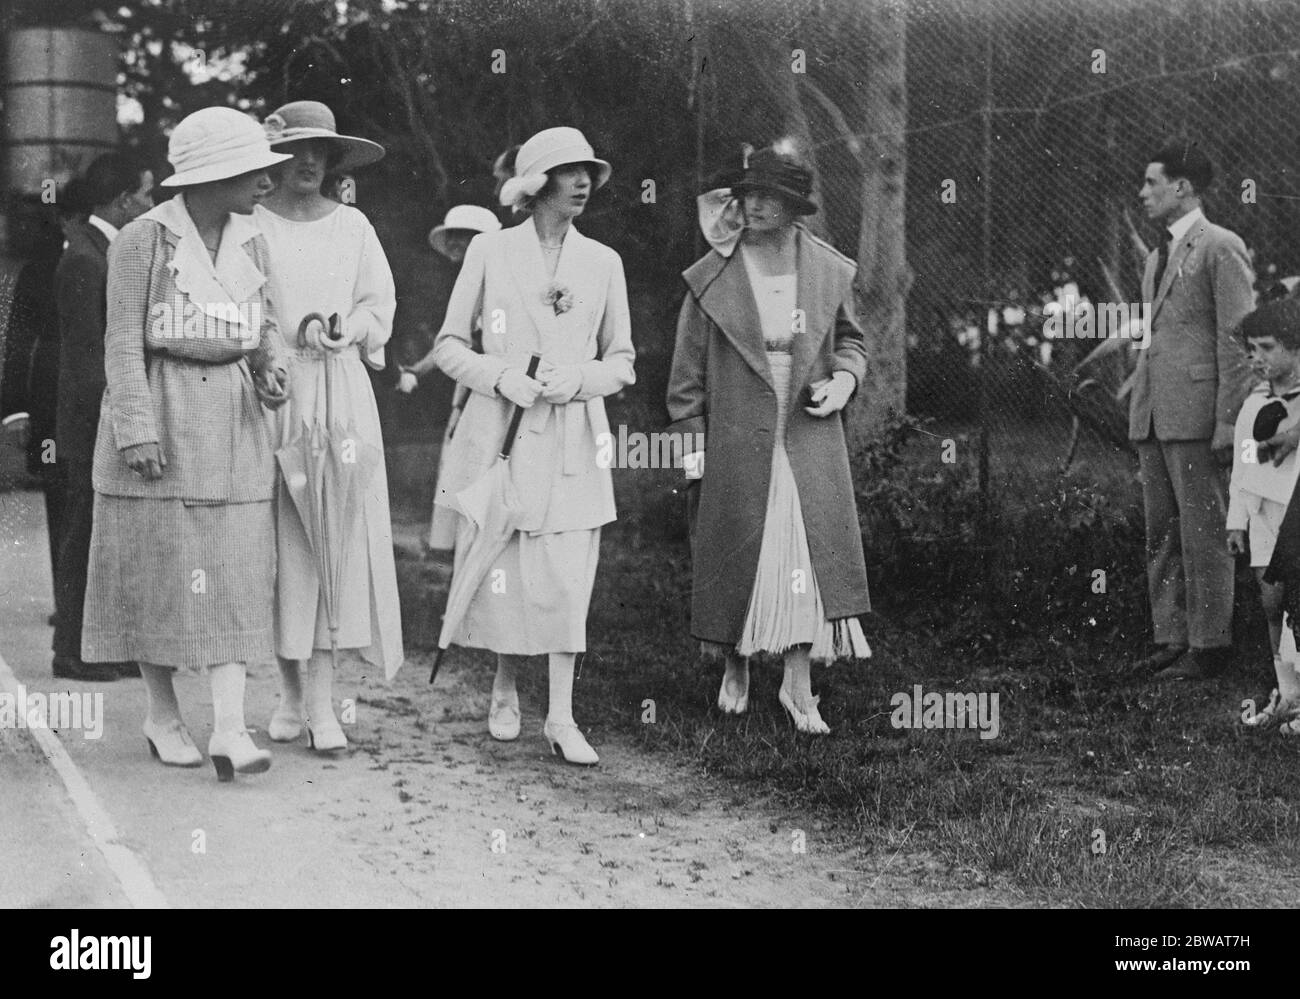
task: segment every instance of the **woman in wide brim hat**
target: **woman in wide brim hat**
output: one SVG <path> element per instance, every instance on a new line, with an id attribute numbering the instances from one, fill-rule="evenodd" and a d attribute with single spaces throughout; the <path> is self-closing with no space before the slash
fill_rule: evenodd
<path id="1" fill-rule="evenodd" d="M 259 123 L 232 108 L 216 107 L 196 111 L 179 123 L 170 138 L 168 157 L 176 172 L 161 183 L 180 192 L 125 226 L 109 248 L 105 361 L 106 385 L 93 462 L 94 514 L 81 655 L 86 661 L 139 661 L 149 699 L 144 732 L 154 756 L 170 766 L 198 766 L 202 758 L 182 720 L 171 677 L 177 667 L 208 669 L 215 719 L 207 750 L 221 780 L 268 769 L 271 755 L 253 744 L 243 721 L 245 664 L 273 654 L 271 605 L 275 572 L 273 502 L 276 459 L 261 406 L 277 407 L 287 400 L 283 342 L 269 303 L 267 245 L 248 216 L 271 185 L 266 169 L 288 158 L 271 150 Z"/>
<path id="2" fill-rule="evenodd" d="M 338 622 L 337 646 L 345 664 L 371 663 L 391 679 L 404 659 L 382 434 L 374 392 L 363 362 L 382 369 L 396 304 L 392 273 L 374 228 L 361 210 L 326 197 L 321 190 L 327 174 L 377 161 L 384 151 L 376 142 L 337 134 L 332 111 L 317 101 L 297 101 L 280 107 L 265 119 L 271 146 L 293 157 L 274 173 L 276 188 L 254 213 L 268 243 L 272 268 L 271 290 L 285 330 L 297 331 L 309 315 L 339 316 L 338 339 L 331 339 L 314 323 L 290 344 L 290 382 L 294 403 L 273 417 L 275 439 L 284 447 L 314 426 L 336 434 L 341 427 L 359 446 L 378 454 L 378 465 L 367 484 L 360 516 L 345 526 L 347 533 L 329 540 L 342 549 L 343 578 L 337 594 Z M 295 741 L 306 729 L 310 746 L 320 753 L 345 750 L 348 743 L 333 708 L 334 672 L 330 633 L 318 570 L 304 526 L 282 483 L 277 508 L 276 648 L 281 680 L 280 702 L 267 727 L 273 741 Z M 326 384 L 331 386 L 334 426 L 326 428 Z"/>
<path id="3" fill-rule="evenodd" d="M 634 357 L 622 260 L 612 249 L 580 234 L 572 224 L 611 172 L 578 130 L 561 126 L 535 134 L 517 152 L 514 175 L 502 184 L 500 202 L 530 217 L 517 227 L 479 234 L 471 241 L 432 355 L 437 367 L 472 391 L 454 438 L 450 443 L 435 501 L 466 518 L 458 497 L 496 463 L 514 407 L 525 409 L 510 461 L 510 472 L 525 506 L 520 525 L 483 579 L 451 643 L 498 653 L 488 723 L 490 735 L 502 741 L 518 738 L 521 718 L 515 676 L 524 656 L 547 654 L 549 683 L 548 716 L 542 729 L 554 752 L 572 763 L 591 765 L 599 760 L 573 718 L 572 701 L 575 656 L 586 649 L 586 620 L 599 553 L 600 529 L 616 517 L 610 469 L 598 461 L 598 436 L 609 431 L 603 400 L 634 382 Z M 456 568 L 459 572 L 474 531 L 463 527 L 456 539 Z M 473 330 L 482 315 L 482 354 L 472 350 Z M 535 378 L 526 372 L 534 352 L 542 357 Z"/>
<path id="4" fill-rule="evenodd" d="M 842 413 L 866 371 L 863 335 L 855 316 L 853 284 L 857 266 L 798 223 L 801 217 L 815 212 L 812 171 L 791 152 L 772 148 L 753 153 L 728 188 L 700 197 L 701 226 L 714 249 L 683 274 L 689 289 L 681 308 L 667 400 L 674 430 L 705 446 L 688 464 L 688 474 L 701 479 L 693 545 L 692 631 L 709 659 L 725 658 L 726 668 L 717 703 L 725 713 L 741 713 L 747 708 L 750 655 L 782 656 L 785 670 L 779 698 L 801 732 L 827 734 L 810 687 L 810 663 L 870 655 L 858 618 L 870 607 Z M 770 441 L 769 461 L 755 461 L 755 441 Z"/>

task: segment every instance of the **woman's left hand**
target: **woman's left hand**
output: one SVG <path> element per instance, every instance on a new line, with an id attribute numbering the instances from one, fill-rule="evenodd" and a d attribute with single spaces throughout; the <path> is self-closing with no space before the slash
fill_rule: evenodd
<path id="1" fill-rule="evenodd" d="M 284 368 L 269 366 L 261 371 L 254 379 L 255 390 L 260 400 L 268 409 L 275 410 L 284 404 L 289 398 L 287 372 Z"/>
<path id="2" fill-rule="evenodd" d="M 848 371 L 835 371 L 831 378 L 813 390 L 811 398 L 814 405 L 804 408 L 809 415 L 816 417 L 825 417 L 842 410 L 848 402 L 857 386 L 856 378 Z"/>
<path id="3" fill-rule="evenodd" d="M 556 365 L 539 372 L 537 376 L 543 387 L 541 395 L 544 400 L 553 404 L 564 404 L 570 402 L 580 390 L 582 385 L 582 374 L 577 365 Z"/>

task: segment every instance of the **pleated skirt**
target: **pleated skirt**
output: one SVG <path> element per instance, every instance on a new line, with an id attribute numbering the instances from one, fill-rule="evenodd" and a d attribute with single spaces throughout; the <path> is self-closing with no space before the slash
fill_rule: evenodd
<path id="1" fill-rule="evenodd" d="M 191 669 L 230 662 L 268 661 L 274 654 L 272 608 L 276 563 L 272 502 L 189 504 L 182 500 L 110 496 L 96 493 L 82 636 L 82 659 L 89 662 L 135 661 Z"/>
<path id="2" fill-rule="evenodd" d="M 784 446 L 788 390 L 792 360 L 789 353 L 769 352 L 768 358 L 778 401 L 778 416 L 771 462 L 769 490 L 758 566 L 737 652 L 745 656 L 761 653 L 780 654 L 798 645 L 811 645 L 810 657 L 816 661 L 832 661 L 843 658 L 869 658 L 870 649 L 857 617 L 828 622 L 813 568 L 796 481 Z"/>

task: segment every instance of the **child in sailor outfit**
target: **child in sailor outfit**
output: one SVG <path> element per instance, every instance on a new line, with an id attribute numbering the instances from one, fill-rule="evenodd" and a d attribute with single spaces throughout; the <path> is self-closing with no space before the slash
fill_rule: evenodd
<path id="1" fill-rule="evenodd" d="M 1265 582 L 1264 575 L 1274 552 L 1280 526 L 1296 484 L 1300 464 L 1294 451 L 1277 465 L 1264 442 L 1300 421 L 1300 318 L 1300 309 L 1270 303 L 1244 319 L 1241 329 L 1254 371 L 1264 379 L 1244 401 L 1235 423 L 1235 446 L 1226 525 L 1228 551 L 1236 556 L 1248 552 L 1259 583 L 1270 634 L 1277 683 L 1264 710 L 1246 715 L 1243 721 L 1254 728 L 1285 720 L 1284 731 L 1290 733 L 1290 720 L 1300 716 L 1300 677 L 1296 672 L 1297 659 L 1295 640 L 1283 614 L 1284 584 Z"/>

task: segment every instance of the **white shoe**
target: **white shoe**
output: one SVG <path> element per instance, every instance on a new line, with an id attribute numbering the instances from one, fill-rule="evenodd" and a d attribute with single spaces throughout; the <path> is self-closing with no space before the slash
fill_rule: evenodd
<path id="1" fill-rule="evenodd" d="M 214 732 L 209 741 L 208 753 L 216 770 L 219 782 L 228 782 L 233 780 L 234 773 L 253 774 L 268 771 L 271 765 L 270 751 L 258 749 L 247 730 L 231 732 Z"/>
<path id="2" fill-rule="evenodd" d="M 748 672 L 745 673 L 745 684 L 742 692 L 733 696 L 729 691 L 728 679 L 729 674 L 725 672 L 718 696 L 718 707 L 726 714 L 742 714 L 747 710 L 748 700 Z"/>
<path id="3" fill-rule="evenodd" d="M 309 747 L 318 753 L 337 752 L 346 750 L 348 746 L 348 740 L 337 720 L 330 716 L 320 728 L 314 728 L 311 723 L 307 727 L 307 731 Z"/>
<path id="4" fill-rule="evenodd" d="M 190 768 L 201 766 L 202 756 L 182 721 L 179 718 L 165 725 L 156 725 L 147 718 L 142 728 L 152 755 L 164 765 Z"/>
<path id="5" fill-rule="evenodd" d="M 271 740 L 277 742 L 291 742 L 297 740 L 303 733 L 303 718 L 300 710 L 296 711 L 289 709 L 282 700 L 274 712 L 267 727 L 267 731 Z"/>
<path id="6" fill-rule="evenodd" d="M 521 728 L 521 715 L 516 692 L 511 698 L 499 698 L 494 694 L 491 701 L 488 719 L 488 729 L 492 738 L 499 741 L 513 741 L 518 738 Z"/>
<path id="7" fill-rule="evenodd" d="M 589 744 L 576 724 L 572 723 L 553 723 L 548 719 L 544 725 L 544 734 L 551 746 L 553 755 L 558 755 L 568 763 L 586 766 L 595 766 L 599 761 L 599 757 Z"/>
<path id="8" fill-rule="evenodd" d="M 809 734 L 821 735 L 830 734 L 829 726 L 822 720 L 817 707 L 821 697 L 812 697 L 808 703 L 806 710 L 800 710 L 783 685 L 779 691 L 779 698 L 780 702 L 790 715 L 795 724 L 798 731 Z"/>

